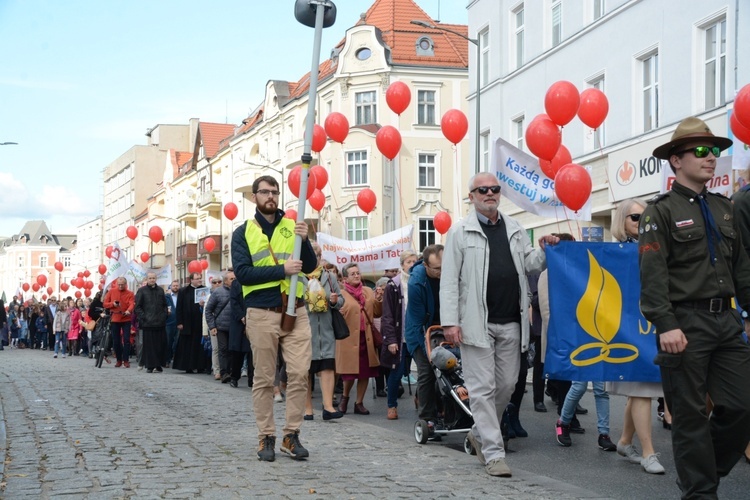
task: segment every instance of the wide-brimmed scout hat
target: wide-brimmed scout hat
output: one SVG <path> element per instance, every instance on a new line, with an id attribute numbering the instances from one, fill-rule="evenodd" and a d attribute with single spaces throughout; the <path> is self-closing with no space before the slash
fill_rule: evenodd
<path id="1" fill-rule="evenodd" d="M 710 142 L 724 150 L 730 147 L 733 143 L 731 139 L 723 137 L 715 136 L 705 122 L 695 117 L 690 117 L 681 121 L 669 142 L 656 148 L 653 152 L 653 156 L 660 159 L 668 160 L 681 145 L 698 140 L 706 140 Z"/>

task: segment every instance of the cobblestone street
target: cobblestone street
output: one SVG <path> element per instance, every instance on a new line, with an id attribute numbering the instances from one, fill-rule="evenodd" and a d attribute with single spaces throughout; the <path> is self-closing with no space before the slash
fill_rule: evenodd
<path id="1" fill-rule="evenodd" d="M 591 492 L 515 469 L 513 479 L 490 478 L 474 457 L 439 446 L 419 446 L 412 437 L 367 423 L 367 417 L 348 415 L 339 421 L 327 422 L 318 419 L 303 424 L 301 439 L 312 455 L 307 461 L 296 462 L 278 451 L 275 463 L 261 463 L 256 459 L 257 433 L 251 410 L 251 395 L 244 378 L 238 390 L 218 383 L 206 375 L 187 375 L 166 369 L 164 374 L 148 374 L 133 368 L 93 367 L 93 360 L 78 357 L 54 359 L 47 351 L 4 351 L 0 357 L 0 385 L 6 450 L 2 488 L 3 498 L 181 498 L 392 498 L 399 497 L 442 498 L 594 498 Z M 276 404 L 277 427 L 280 434 L 283 404 Z"/>

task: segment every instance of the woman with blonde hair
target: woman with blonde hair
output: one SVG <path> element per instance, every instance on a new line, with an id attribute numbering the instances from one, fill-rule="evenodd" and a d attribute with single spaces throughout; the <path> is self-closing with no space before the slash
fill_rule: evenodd
<path id="1" fill-rule="evenodd" d="M 606 387 L 610 394 L 624 395 L 628 397 L 625 409 L 623 432 L 617 444 L 617 453 L 626 458 L 633 463 L 639 463 L 645 472 L 653 474 L 662 474 L 666 471 L 660 463 L 653 447 L 652 436 L 651 409 L 651 399 L 663 396 L 661 383 L 635 382 L 607 382 Z M 618 207 L 612 219 L 611 232 L 614 238 L 621 242 L 637 243 L 639 232 L 639 224 L 641 216 L 646 207 L 645 203 L 637 199 L 626 199 Z M 638 452 L 631 442 L 637 433 L 642 449 L 642 454 Z"/>

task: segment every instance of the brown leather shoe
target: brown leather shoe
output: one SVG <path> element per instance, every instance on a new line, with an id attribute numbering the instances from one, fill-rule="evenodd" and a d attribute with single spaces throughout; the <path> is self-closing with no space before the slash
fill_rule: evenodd
<path id="1" fill-rule="evenodd" d="M 129 361 L 123 361 L 123 364 L 125 368 L 129 368 L 130 366 L 130 365 Z"/>
<path id="2" fill-rule="evenodd" d="M 390 408 L 390 406 L 387 410 L 387 419 L 390 420 L 394 420 L 398 419 L 398 415 L 397 408 Z"/>
<path id="3" fill-rule="evenodd" d="M 364 407 L 363 403 L 355 403 L 354 406 L 354 413 L 357 414 L 364 415 L 368 415 L 371 413 Z"/>
<path id="4" fill-rule="evenodd" d="M 342 395 L 341 400 L 337 408 L 340 413 L 345 414 L 347 413 L 347 409 L 348 403 L 350 398 Z M 356 411 L 356 406 L 355 408 L 355 413 Z"/>
<path id="5" fill-rule="evenodd" d="M 122 366 L 122 361 L 118 360 L 115 365 L 116 368 Z"/>

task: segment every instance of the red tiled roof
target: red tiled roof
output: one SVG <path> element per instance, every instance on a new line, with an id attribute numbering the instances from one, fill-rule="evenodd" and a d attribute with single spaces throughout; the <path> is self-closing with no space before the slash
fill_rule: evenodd
<path id="1" fill-rule="evenodd" d="M 187 152 L 177 151 L 173 149 L 169 149 L 170 157 L 170 161 L 172 168 L 172 176 L 171 181 L 178 177 L 181 167 L 192 159 L 192 153 Z"/>
<path id="2" fill-rule="evenodd" d="M 223 124 L 204 122 L 199 122 L 200 137 L 203 143 L 204 153 L 206 158 L 211 158 L 216 154 L 219 149 L 219 144 L 222 140 L 234 134 L 235 125 L 231 124 Z"/>

